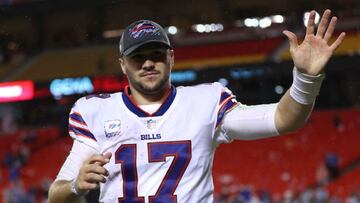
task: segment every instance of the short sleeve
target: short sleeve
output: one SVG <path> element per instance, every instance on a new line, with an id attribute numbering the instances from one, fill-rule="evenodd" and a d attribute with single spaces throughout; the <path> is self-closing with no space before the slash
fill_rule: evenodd
<path id="1" fill-rule="evenodd" d="M 224 117 L 224 115 L 237 105 L 239 104 L 236 99 L 236 98 L 228 88 L 223 86 L 219 83 L 214 83 L 215 85 L 219 85 L 220 87 L 220 91 L 219 100 L 217 108 L 217 114 L 216 127 L 220 126 L 219 125 L 222 121 Z"/>
<path id="2" fill-rule="evenodd" d="M 228 88 L 223 86 L 222 84 L 216 82 L 212 84 L 216 87 L 218 96 L 216 97 L 218 98 L 216 112 L 215 110 L 216 116 L 215 114 L 216 118 L 215 133 L 213 139 L 214 139 L 215 145 L 217 145 L 221 143 L 228 143 L 232 141 L 223 130 L 221 125 L 226 114 L 232 110 L 236 106 L 240 105 L 235 96 Z"/>
<path id="3" fill-rule="evenodd" d="M 78 100 L 74 105 L 71 110 L 69 116 L 69 124 L 68 126 L 69 134 L 72 138 L 89 146 L 93 148 L 98 151 L 99 151 L 99 149 L 97 141 L 94 135 L 91 131 L 86 121 L 86 112 L 83 112 L 82 108 L 81 107 L 81 100 Z"/>

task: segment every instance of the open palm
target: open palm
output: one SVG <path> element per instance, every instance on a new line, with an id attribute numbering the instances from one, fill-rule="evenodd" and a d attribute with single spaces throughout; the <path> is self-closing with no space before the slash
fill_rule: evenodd
<path id="1" fill-rule="evenodd" d="M 283 33 L 288 37 L 290 45 L 290 52 L 295 65 L 299 71 L 311 75 L 317 75 L 323 72 L 325 66 L 338 46 L 341 44 L 345 36 L 345 32 L 342 32 L 333 44 L 329 45 L 328 44 L 329 39 L 331 38 L 334 31 L 337 19 L 336 17 L 332 17 L 330 23 L 329 22 L 331 11 L 327 9 L 324 13 L 321 19 L 316 35 L 314 34 L 315 26 L 314 19 L 315 21 L 315 11 L 310 12 L 309 21 L 307 26 L 305 38 L 299 46 L 296 35 L 292 32 L 285 30 Z"/>

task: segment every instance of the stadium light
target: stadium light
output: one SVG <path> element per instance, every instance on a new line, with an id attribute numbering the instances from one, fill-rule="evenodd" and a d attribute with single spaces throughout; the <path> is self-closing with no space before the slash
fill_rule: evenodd
<path id="1" fill-rule="evenodd" d="M 280 85 L 276 85 L 274 89 L 275 93 L 279 94 L 283 94 L 284 92 L 284 88 Z"/>
<path id="2" fill-rule="evenodd" d="M 192 30 L 196 32 L 202 33 L 206 32 L 204 33 L 216 32 L 220 32 L 224 30 L 224 26 L 222 24 L 218 23 L 213 23 L 209 24 L 196 24 L 192 26 Z"/>
<path id="3" fill-rule="evenodd" d="M 224 30 L 224 26 L 221 24 L 216 24 L 217 30 L 218 31 L 220 32 Z"/>
<path id="4" fill-rule="evenodd" d="M 230 83 L 229 82 L 226 78 L 221 78 L 217 81 L 220 83 L 224 86 L 226 86 Z"/>
<path id="5" fill-rule="evenodd" d="M 205 32 L 205 25 L 201 24 L 197 24 L 193 27 L 195 27 L 195 31 L 201 33 Z"/>
<path id="6" fill-rule="evenodd" d="M 258 27 L 259 25 L 259 20 L 256 18 L 246 18 L 244 21 L 245 26 L 248 27 Z"/>
<path id="7" fill-rule="evenodd" d="M 205 32 L 208 33 L 212 31 L 211 25 L 207 24 L 205 26 Z"/>
<path id="8" fill-rule="evenodd" d="M 176 26 L 170 26 L 166 28 L 167 33 L 173 35 L 177 34 L 178 30 Z"/>
<path id="9" fill-rule="evenodd" d="M 266 28 L 270 26 L 271 26 L 272 22 L 270 18 L 271 17 L 267 17 L 260 19 L 259 24 L 259 26 L 262 28 Z"/>
<path id="10" fill-rule="evenodd" d="M 271 16 L 271 19 L 273 23 L 284 23 L 285 19 L 284 16 L 280 15 L 275 15 Z"/>

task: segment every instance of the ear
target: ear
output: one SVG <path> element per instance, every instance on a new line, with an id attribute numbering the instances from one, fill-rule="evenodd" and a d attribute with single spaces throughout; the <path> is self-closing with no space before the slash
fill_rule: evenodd
<path id="1" fill-rule="evenodd" d="M 174 65 L 174 60 L 175 62 L 174 55 L 174 50 L 170 50 L 169 53 L 170 51 L 170 61 L 171 69 Z"/>
<path id="2" fill-rule="evenodd" d="M 121 57 L 117 60 L 119 60 L 119 63 L 123 73 L 126 75 L 127 75 L 125 66 L 125 62 L 123 57 Z"/>

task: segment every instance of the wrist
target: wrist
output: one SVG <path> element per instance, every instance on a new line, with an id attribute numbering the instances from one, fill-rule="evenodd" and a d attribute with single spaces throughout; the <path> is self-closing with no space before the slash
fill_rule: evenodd
<path id="1" fill-rule="evenodd" d="M 76 186 L 76 180 L 78 179 L 74 178 L 75 179 L 71 180 L 71 192 L 77 196 L 82 196 L 86 195 L 89 191 L 88 190 L 86 191 L 79 191 Z"/>
<path id="2" fill-rule="evenodd" d="M 313 77 L 317 77 L 325 74 L 324 70 L 320 71 L 322 72 L 308 70 L 299 68 L 295 66 L 294 65 L 294 69 L 296 69 L 296 71 L 300 73 L 306 75 L 304 76 Z"/>
<path id="3" fill-rule="evenodd" d="M 293 82 L 291 87 L 290 88 L 290 94 L 292 98 L 296 101 L 301 104 L 308 105 L 314 103 L 314 102 L 316 98 L 319 93 L 322 82 L 326 74 L 310 75 L 306 74 L 299 71 L 298 71 L 296 67 L 294 67 L 293 74 Z"/>

